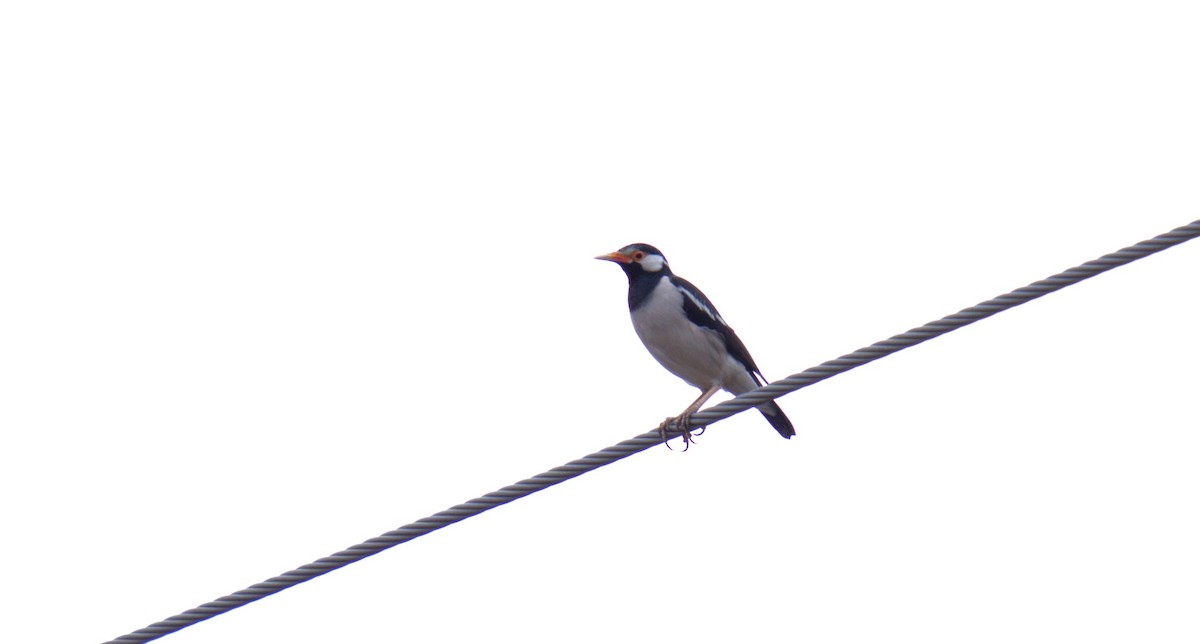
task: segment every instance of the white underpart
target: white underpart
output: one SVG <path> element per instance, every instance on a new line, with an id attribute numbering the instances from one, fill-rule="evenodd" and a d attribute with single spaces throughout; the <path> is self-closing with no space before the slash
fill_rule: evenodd
<path id="1" fill-rule="evenodd" d="M 683 309 L 685 293 L 673 284 L 669 278 L 663 278 L 640 307 L 631 314 L 635 331 L 654 358 L 666 369 L 690 384 L 703 390 L 716 386 L 736 394 L 755 388 L 756 384 L 743 365 L 726 352 L 722 338 L 716 331 L 695 325 L 687 319 Z"/>

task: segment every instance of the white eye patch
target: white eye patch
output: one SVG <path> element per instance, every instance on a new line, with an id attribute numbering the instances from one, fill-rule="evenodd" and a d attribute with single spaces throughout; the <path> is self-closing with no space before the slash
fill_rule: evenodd
<path id="1" fill-rule="evenodd" d="M 661 255 L 651 254 L 645 256 L 639 263 L 645 271 L 652 272 L 660 271 L 667 263 Z"/>

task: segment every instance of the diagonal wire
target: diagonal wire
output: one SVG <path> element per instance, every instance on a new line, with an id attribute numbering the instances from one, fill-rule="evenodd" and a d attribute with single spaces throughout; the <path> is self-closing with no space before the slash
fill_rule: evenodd
<path id="1" fill-rule="evenodd" d="M 307 581 L 423 535 L 552 486 L 645 450 L 663 441 L 659 431 L 655 429 L 600 451 L 406 525 L 334 554 L 115 639 L 108 643 L 148 642 Z M 709 425 L 750 408 L 936 337 L 1073 284 L 1200 236 L 1200 219 L 1189 224 L 1005 294 L 780 380 L 694 414 L 692 418 L 694 426 Z M 669 437 L 677 436 L 679 432 L 670 432 Z"/>

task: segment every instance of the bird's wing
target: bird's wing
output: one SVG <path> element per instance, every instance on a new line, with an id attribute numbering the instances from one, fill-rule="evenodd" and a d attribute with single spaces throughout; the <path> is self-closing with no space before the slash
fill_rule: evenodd
<path id="1" fill-rule="evenodd" d="M 745 345 L 724 320 L 710 300 L 696 287 L 685 279 L 672 275 L 670 279 L 683 295 L 683 306 L 686 317 L 692 324 L 712 330 L 721 336 L 730 354 L 742 364 L 760 386 L 765 380 Z"/>

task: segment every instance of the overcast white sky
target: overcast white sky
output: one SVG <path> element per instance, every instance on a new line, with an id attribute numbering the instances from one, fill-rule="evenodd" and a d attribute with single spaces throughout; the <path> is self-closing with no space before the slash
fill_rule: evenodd
<path id="1" fill-rule="evenodd" d="M 654 244 L 713 299 L 770 377 L 776 379 L 1200 217 L 1200 9 L 1193 2 L 615 3 L 9 2 L 0 7 L 0 469 L 2 642 L 102 642 L 652 428 L 697 394 L 651 360 L 630 329 L 621 271 L 591 258 L 637 240 Z M 1200 421 L 1197 417 L 1200 242 L 1192 242 L 780 400 L 799 432 L 786 443 L 755 413 L 715 425 L 687 454 L 655 449 L 165 638 L 173 644 L 343 641 L 1194 642 L 1200 639 Z"/>

